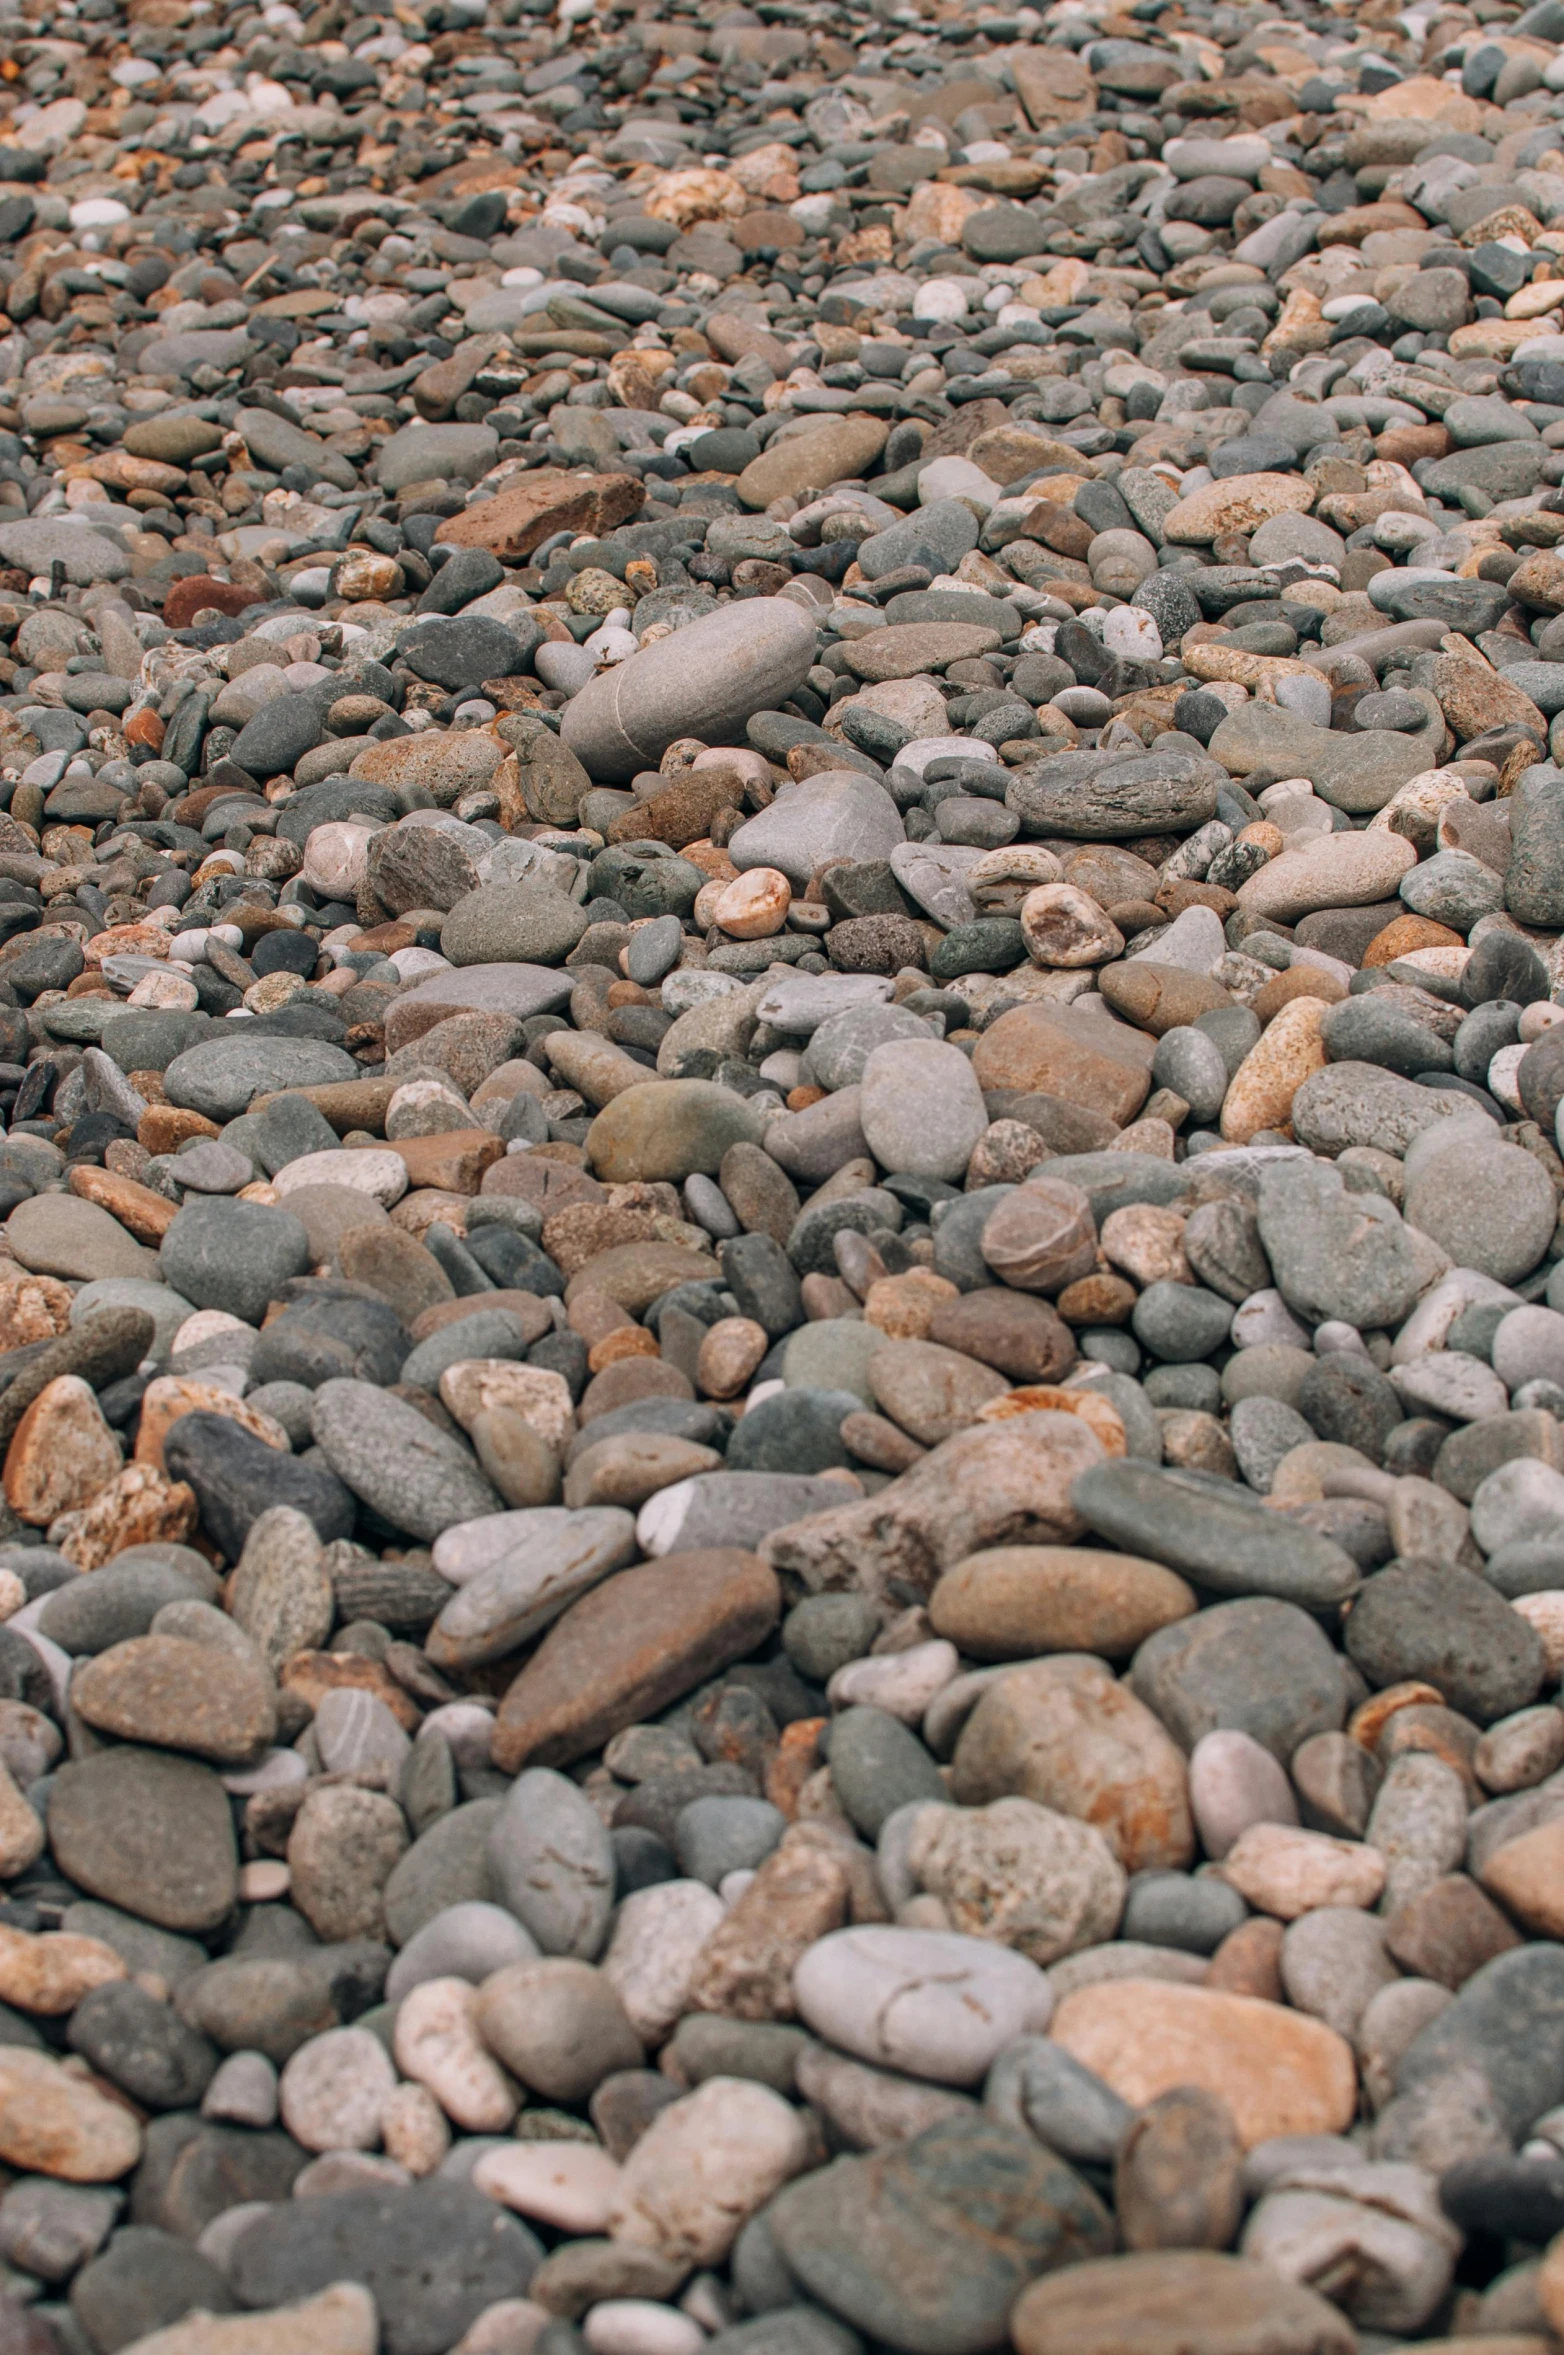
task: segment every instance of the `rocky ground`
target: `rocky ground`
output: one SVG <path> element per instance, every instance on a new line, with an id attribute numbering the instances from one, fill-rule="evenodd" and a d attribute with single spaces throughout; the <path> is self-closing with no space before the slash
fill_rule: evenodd
<path id="1" fill-rule="evenodd" d="M 987 16 L 954 0 L 324 0 L 0 0 L 0 2355 L 1379 2355 L 1560 2355 L 1564 2324 L 1564 5 L 1069 0 Z"/>

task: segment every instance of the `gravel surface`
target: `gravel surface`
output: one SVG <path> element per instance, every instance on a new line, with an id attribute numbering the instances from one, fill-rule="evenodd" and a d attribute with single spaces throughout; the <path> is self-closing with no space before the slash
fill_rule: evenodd
<path id="1" fill-rule="evenodd" d="M 1559 2355 L 1564 2325 L 1564 5 L 1068 0 L 991 15 L 938 0 L 324 0 L 0 0 L 0 2355 L 1375 2355 L 1405 2345 Z"/>

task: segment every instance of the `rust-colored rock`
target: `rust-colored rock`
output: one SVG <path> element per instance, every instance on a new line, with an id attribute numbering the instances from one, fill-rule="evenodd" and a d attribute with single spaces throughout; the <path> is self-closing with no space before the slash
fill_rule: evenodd
<path id="1" fill-rule="evenodd" d="M 545 468 L 441 524 L 439 536 L 444 544 L 484 548 L 505 564 L 521 564 L 541 542 L 562 529 L 598 537 L 632 518 L 645 502 L 645 487 L 637 476 L 618 474 L 573 474 Z"/>
<path id="2" fill-rule="evenodd" d="M 140 1242 L 156 1247 L 178 1214 L 178 1205 L 164 1196 L 128 1178 L 94 1167 L 79 1165 L 70 1170 L 70 1192 L 107 1210 Z"/>
<path id="3" fill-rule="evenodd" d="M 182 629 L 190 626 L 196 612 L 208 608 L 232 617 L 240 614 L 253 604 L 264 601 L 264 592 L 204 574 L 188 576 L 169 584 L 163 608 L 163 619 L 170 629 Z"/>

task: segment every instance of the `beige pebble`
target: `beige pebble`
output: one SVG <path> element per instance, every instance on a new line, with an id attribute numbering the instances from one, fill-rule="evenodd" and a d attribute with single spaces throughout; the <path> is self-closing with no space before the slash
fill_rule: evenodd
<path id="1" fill-rule="evenodd" d="M 406 2076 L 423 2085 L 457 2127 L 472 2134 L 504 2133 L 519 2107 L 519 2096 L 509 2077 L 481 2042 L 473 2017 L 477 1993 L 467 1981 L 452 1977 L 426 1981 L 411 1990 L 399 2006 L 393 2040 L 396 2062 Z"/>

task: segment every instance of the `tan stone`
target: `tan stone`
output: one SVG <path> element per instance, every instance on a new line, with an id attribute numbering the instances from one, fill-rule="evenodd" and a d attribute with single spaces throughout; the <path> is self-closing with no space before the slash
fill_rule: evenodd
<path id="1" fill-rule="evenodd" d="M 1506 586 L 1513 600 L 1534 610 L 1546 613 L 1556 613 L 1564 609 L 1564 550 L 1540 550 L 1524 559 L 1510 576 Z"/>
<path id="2" fill-rule="evenodd" d="M 739 940 L 759 939 L 780 931 L 785 923 L 792 896 L 788 879 L 775 868 L 752 869 L 723 886 L 712 911 L 712 919 L 722 931 Z"/>
<path id="3" fill-rule="evenodd" d="M 0 2160 L 16 2170 L 79 2183 L 113 2183 L 128 2173 L 141 2157 L 142 2137 L 136 2119 L 125 2102 L 109 2098 L 69 2067 L 41 2053 L 9 2045 L 0 2049 Z"/>
<path id="4" fill-rule="evenodd" d="M 1099 987 L 1107 1003 L 1118 1014 L 1156 1038 L 1173 1028 L 1195 1023 L 1200 1014 L 1233 1004 L 1230 993 L 1211 978 L 1139 958 L 1107 967 L 1100 976 Z"/>
<path id="5" fill-rule="evenodd" d="M 1336 2031 L 1295 2011 L 1248 1997 L 1160 1981 L 1129 1979 L 1079 1988 L 1063 1998 L 1049 2032 L 1071 2056 L 1101 2076 L 1136 2109 L 1177 2086 L 1198 2085 L 1226 2103 L 1246 2148 L 1285 2134 L 1342 2134 L 1356 2113 L 1357 2079 L 1351 2047 Z"/>
<path id="6" fill-rule="evenodd" d="M 115 1644 L 78 1668 L 72 1684 L 72 1707 L 89 1726 L 125 1740 L 191 1752 L 223 1766 L 249 1764 L 273 1740 L 276 1730 L 275 1698 L 269 1677 L 254 1658 L 228 1648 L 166 1634 L 150 1634 Z"/>
<path id="7" fill-rule="evenodd" d="M 765 1329 L 750 1317 L 726 1317 L 709 1328 L 700 1346 L 696 1371 L 696 1388 L 707 1397 L 726 1399 L 738 1396 L 745 1388 L 771 1345 Z"/>
<path id="8" fill-rule="evenodd" d="M 1069 1657 L 1035 1662 L 1006 1675 L 984 1692 L 962 1731 L 952 1768 L 951 1790 L 960 1805 L 979 1806 L 1006 1795 L 1021 1796 L 1096 1826 L 1127 1871 L 1187 1867 L 1196 1853 L 1184 1758 L 1152 1713 L 1096 1660 Z"/>
<path id="9" fill-rule="evenodd" d="M 1164 538 L 1176 542 L 1204 545 L 1221 536 L 1252 533 L 1262 523 L 1278 515 L 1309 512 L 1315 498 L 1312 488 L 1300 476 L 1260 473 L 1226 477 L 1178 501 L 1163 523 Z"/>
<path id="10" fill-rule="evenodd" d="M 631 2247 L 650 2249 L 687 2268 L 721 2264 L 743 2224 L 810 2161 L 814 2144 L 803 2115 L 766 2086 L 744 2079 L 718 2077 L 658 2113 L 626 2158 L 608 2230 L 612 2239 Z"/>
<path id="11" fill-rule="evenodd" d="M 981 1245 L 984 1260 L 1002 1282 L 1026 1292 L 1052 1293 L 1089 1273 L 1096 1259 L 1096 1236 L 1089 1198 L 1080 1188 L 1049 1177 L 1034 1175 L 999 1204 L 983 1230 Z"/>
<path id="12" fill-rule="evenodd" d="M 931 1626 L 968 1656 L 979 1661 L 1012 1661 L 1046 1653 L 1087 1653 L 1114 1660 L 1127 1658 L 1157 1629 L 1189 1616 L 1196 1608 L 1195 1595 L 1182 1579 L 1162 1565 L 1131 1556 L 1082 1547 L 1031 1546 L 990 1548 L 953 1565 L 937 1583 L 928 1605 Z"/>
<path id="13" fill-rule="evenodd" d="M 992 202 L 992 197 L 975 189 L 932 180 L 923 183 L 912 192 L 905 210 L 903 234 L 914 241 L 932 236 L 947 244 L 959 241 L 962 229 L 972 214 Z"/>
<path id="14" fill-rule="evenodd" d="M 932 1446 L 972 1424 L 981 1406 L 1009 1389 L 1004 1377 L 976 1360 L 928 1341 L 889 1341 L 873 1355 L 868 1378 L 876 1403 L 898 1426 L 922 1444 Z"/>
<path id="15" fill-rule="evenodd" d="M 39 1859 L 45 1844 L 45 1832 L 42 1820 L 29 1804 L 7 1764 L 0 1762 L 0 1878 L 9 1878 L 27 1871 Z"/>
<path id="16" fill-rule="evenodd" d="M 1327 1003 L 1316 995 L 1294 997 L 1275 1017 L 1236 1071 L 1223 1104 L 1220 1125 L 1223 1138 L 1233 1144 L 1247 1144 L 1258 1131 L 1289 1129 L 1293 1099 L 1302 1083 L 1328 1061 L 1321 1031 Z"/>
<path id="17" fill-rule="evenodd" d="M 1079 120 L 1095 111 L 1098 96 L 1095 78 L 1079 54 L 1061 50 L 1056 57 L 1051 49 L 1018 49 L 1014 75 L 1016 92 L 1034 129 L 1040 130 L 1055 122 Z M 1060 296 L 1056 298 L 1063 302 L 1074 297 Z"/>
<path id="18" fill-rule="evenodd" d="M 1129 1204 L 1110 1213 L 1100 1229 L 1099 1242 L 1103 1255 L 1142 1287 L 1159 1280 L 1190 1284 L 1195 1280 L 1183 1250 L 1184 1217 L 1175 1210 L 1150 1204 Z"/>
<path id="19" fill-rule="evenodd" d="M 469 1129 L 425 1137 L 406 1138 L 389 1142 L 386 1150 L 399 1156 L 406 1166 L 410 1188 L 443 1190 L 466 1196 L 478 1193 L 484 1172 L 505 1155 L 504 1141 L 485 1130 Z"/>
<path id="20" fill-rule="evenodd" d="M 1120 1126 L 1137 1116 L 1148 1095 L 1152 1043 L 1100 1019 L 1069 1018 L 1065 1010 L 1037 1003 L 1016 1006 L 984 1030 L 971 1057 L 974 1071 L 983 1089 L 1049 1093 L 1108 1116 Z"/>
<path id="21" fill-rule="evenodd" d="M 520 1364 L 506 1360 L 464 1360 L 447 1368 L 439 1377 L 439 1394 L 446 1408 L 463 1428 L 469 1430 L 479 1415 L 499 1409 L 516 1414 L 550 1446 L 560 1451 L 575 1431 L 575 1416 L 569 1388 L 563 1377 L 547 1368 Z"/>
<path id="22" fill-rule="evenodd" d="M 0 1926 L 0 2000 L 22 2010 L 46 2016 L 67 2015 L 94 1988 L 127 1977 L 126 1967 L 119 1954 L 95 1938 L 57 1933 L 36 1934 Z"/>
<path id="23" fill-rule="evenodd" d="M 1483 1887 L 1534 1937 L 1564 1938 L 1564 1821 L 1547 1822 L 1504 1843 L 1490 1858 L 1480 1875 Z"/>
<path id="24" fill-rule="evenodd" d="M 661 174 L 645 201 L 646 212 L 683 230 L 700 221 L 739 217 L 748 209 L 748 191 L 744 183 L 725 170 L 707 166 L 681 167 Z"/>
<path id="25" fill-rule="evenodd" d="M 1228 682 L 1258 689 L 1289 677 L 1323 677 L 1314 666 L 1290 657 L 1264 655 L 1241 648 L 1227 648 L 1215 642 L 1188 647 L 1185 666 L 1193 677 L 1208 682 Z"/>
<path id="26" fill-rule="evenodd" d="M 851 411 L 797 437 L 775 442 L 739 474 L 735 487 L 744 506 L 757 510 L 780 496 L 806 497 L 828 488 L 834 482 L 862 475 L 879 455 L 889 433 L 886 420 Z"/>
<path id="27" fill-rule="evenodd" d="M 1321 2296 L 1257 2261 L 1203 2250 L 1166 2249 L 1068 2265 L 1030 2285 L 1012 2312 L 1009 2331 L 1017 2355 L 1356 2355 L 1358 2335 L 1344 2316 Z M 1487 2342 L 1463 2339 L 1448 2344 L 1475 2355 L 1502 2355 Z M 1503 2355 L 1533 2355 L 1519 2345 L 1502 2350 Z"/>
<path id="28" fill-rule="evenodd" d="M 1090 896 L 1069 883 L 1046 883 L 1029 892 L 1021 905 L 1020 920 L 1029 957 L 1040 966 L 1072 969 L 1099 964 L 1123 955 L 1124 935 Z"/>
<path id="29" fill-rule="evenodd" d="M 998 1427 L 977 1426 L 943 1443 L 878 1495 L 801 1520 L 771 1533 L 763 1542 L 763 1556 L 810 1591 L 857 1589 L 875 1597 L 926 1597 L 944 1568 L 974 1552 L 994 1545 L 1070 1542 L 1084 1526 L 1070 1502 L 1070 1486 L 1079 1473 L 1105 1460 L 1103 1447 L 1087 1425 L 1073 1414 L 1027 1416 Z"/>
<path id="30" fill-rule="evenodd" d="M 1547 741 L 1548 722 L 1529 697 L 1488 664 L 1444 653 L 1435 660 L 1433 690 L 1446 719 L 1462 743 L 1496 726 L 1516 726 L 1530 730 L 1541 744 Z M 1564 581 L 1564 567 L 1558 568 Z"/>
<path id="31" fill-rule="evenodd" d="M 1238 900 L 1247 913 L 1293 923 L 1304 915 L 1326 907 L 1369 905 L 1395 895 L 1403 875 L 1418 862 L 1416 848 L 1398 834 L 1367 832 L 1318 835 L 1306 849 L 1285 851 L 1241 885 Z"/>
<path id="32" fill-rule="evenodd" d="M 343 2280 L 301 2303 L 260 2313 L 215 2315 L 197 2310 L 176 2323 L 137 2340 L 125 2355 L 374 2355 L 380 2340 L 375 2300 L 362 2284 Z M 475 2345 L 471 2355 L 503 2355 L 503 2349 L 482 2350 Z"/>
<path id="33" fill-rule="evenodd" d="M 67 1330 L 74 1293 L 70 1285 L 48 1276 L 27 1274 L 9 1261 L 0 1266 L 0 1351 L 8 1351 L 36 1341 L 54 1339 Z"/>
<path id="34" fill-rule="evenodd" d="M 91 1386 L 77 1376 L 60 1376 L 46 1386 L 24 1413 L 6 1455 L 3 1480 L 6 1500 L 14 1513 L 31 1526 L 44 1528 L 64 1514 L 87 1507 L 119 1472 L 122 1460 L 119 1444 L 103 1418 Z"/>

